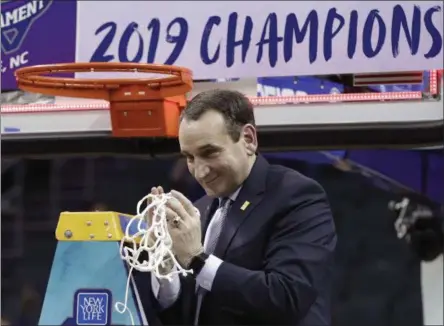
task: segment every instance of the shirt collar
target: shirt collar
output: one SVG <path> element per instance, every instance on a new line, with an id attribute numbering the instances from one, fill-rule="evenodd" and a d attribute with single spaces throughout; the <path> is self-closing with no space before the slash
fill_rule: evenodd
<path id="1" fill-rule="evenodd" d="M 237 198 L 241 189 L 242 189 L 242 186 L 241 186 L 229 196 L 228 197 L 233 203 Z M 219 200 L 219 205 L 223 199 L 224 198 L 218 198 Z"/>

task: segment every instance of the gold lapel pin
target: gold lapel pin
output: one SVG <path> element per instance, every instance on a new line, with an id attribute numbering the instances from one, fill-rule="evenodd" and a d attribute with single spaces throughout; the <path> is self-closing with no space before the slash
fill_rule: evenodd
<path id="1" fill-rule="evenodd" d="M 241 207 L 241 210 L 244 211 L 245 211 L 250 204 L 250 202 L 249 201 L 245 201 Z"/>

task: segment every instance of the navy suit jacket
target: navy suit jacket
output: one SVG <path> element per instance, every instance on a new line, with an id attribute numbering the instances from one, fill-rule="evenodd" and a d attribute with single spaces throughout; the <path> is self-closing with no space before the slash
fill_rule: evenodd
<path id="1" fill-rule="evenodd" d="M 236 200 L 229 211 L 214 254 L 224 261 L 218 270 L 211 291 L 207 293 L 203 301 L 199 321 L 200 325 L 292 325 L 307 326 L 331 325 L 331 314 L 330 305 L 333 259 L 337 239 L 332 214 L 325 192 L 318 183 L 289 168 L 270 164 L 259 154 L 257 159 Z M 166 325 L 192 325 L 196 306 L 195 281 L 191 276 L 181 277 L 181 296 L 171 308 L 158 312 L 155 320 Z M 203 236 L 218 202 L 205 196 L 194 204 L 201 211 Z M 242 209 L 246 202 L 250 203 Z"/>

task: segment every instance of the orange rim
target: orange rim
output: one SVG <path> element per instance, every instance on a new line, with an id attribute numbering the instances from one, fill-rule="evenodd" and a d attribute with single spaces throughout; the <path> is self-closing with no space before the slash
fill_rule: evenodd
<path id="1" fill-rule="evenodd" d="M 130 86 L 141 85 L 149 88 L 158 89 L 168 89 L 170 93 L 174 92 L 174 88 L 178 90 L 177 95 L 183 94 L 184 87 L 190 90 L 192 89 L 192 71 L 183 67 L 151 64 L 129 63 L 93 63 L 74 63 L 43 65 L 31 66 L 17 69 L 15 73 L 18 86 L 24 88 L 29 87 L 49 89 L 53 88 L 62 89 L 80 90 L 96 89 L 115 89 L 126 86 Z M 67 78 L 51 76 L 42 76 L 55 73 L 77 73 L 79 72 L 132 72 L 145 73 L 166 74 L 170 76 L 156 79 L 150 78 L 138 78 L 124 79 L 120 78 L 108 79 L 85 79 Z"/>

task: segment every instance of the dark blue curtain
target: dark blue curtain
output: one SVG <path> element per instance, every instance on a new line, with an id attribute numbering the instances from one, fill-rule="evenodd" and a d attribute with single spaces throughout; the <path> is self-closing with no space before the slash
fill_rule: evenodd
<path id="1" fill-rule="evenodd" d="M 270 157 L 304 160 L 314 163 L 332 163 L 334 158 L 346 159 L 359 164 L 367 168 L 374 170 L 412 190 L 427 197 L 439 204 L 444 204 L 444 189 L 442 180 L 444 180 L 444 153 L 442 149 L 431 149 L 428 150 L 341 150 L 326 152 L 296 152 L 269 154 Z"/>

